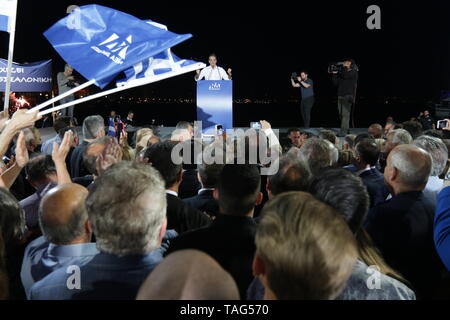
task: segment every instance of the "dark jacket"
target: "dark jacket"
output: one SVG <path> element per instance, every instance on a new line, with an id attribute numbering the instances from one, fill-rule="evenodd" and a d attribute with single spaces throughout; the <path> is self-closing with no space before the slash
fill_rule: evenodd
<path id="1" fill-rule="evenodd" d="M 413 289 L 419 298 L 429 298 L 441 280 L 441 275 L 444 269 L 434 246 L 433 237 L 433 224 L 435 205 L 424 197 L 422 191 L 400 193 L 389 200 L 376 206 L 369 211 L 366 228 L 382 255 L 390 266 L 401 273 L 412 285 Z"/>
<path id="2" fill-rule="evenodd" d="M 219 213 L 219 208 L 217 200 L 215 200 L 213 196 L 214 190 L 202 190 L 199 194 L 193 197 L 189 198 L 183 199 L 183 202 L 200 211 L 206 213 L 211 216 L 217 216 Z"/>
<path id="3" fill-rule="evenodd" d="M 383 190 L 384 186 L 384 176 L 379 170 L 375 169 L 371 169 L 363 172 L 359 175 L 367 189 L 368 193 L 370 197 L 370 207 L 374 206 L 380 202 L 384 202 L 383 196 L 384 194 Z"/>
<path id="4" fill-rule="evenodd" d="M 185 249 L 196 249 L 205 252 L 213 258 L 226 270 L 232 275 L 239 289 L 242 299 L 246 298 L 246 291 L 253 279 L 252 268 L 252 263 L 256 248 L 255 245 L 255 237 L 257 225 L 252 218 L 248 217 L 224 215 L 219 215 L 210 226 L 186 233 L 173 240 L 168 250 L 168 254 L 175 251 Z"/>
<path id="5" fill-rule="evenodd" d="M 195 196 L 201 188 L 201 184 L 198 180 L 197 174 L 197 170 L 193 169 L 188 169 L 183 172 L 183 179 L 179 187 L 179 196 L 182 200 L 183 199 Z"/>
<path id="6" fill-rule="evenodd" d="M 72 152 L 72 154 L 70 160 L 70 166 L 71 170 L 70 173 L 72 178 L 82 177 L 90 174 L 85 167 L 83 161 L 83 155 L 84 151 L 89 143 L 90 142 L 84 141 L 81 144 L 76 147 L 75 148 Z"/>
<path id="7" fill-rule="evenodd" d="M 197 229 L 209 225 L 211 221 L 209 217 L 205 214 L 197 210 L 186 204 L 179 198 L 171 194 L 167 194 L 167 217 L 168 223 L 167 228 L 168 230 L 172 229 L 177 231 L 179 234 L 183 233 L 187 231 Z"/>
<path id="8" fill-rule="evenodd" d="M 351 96 L 354 97 L 356 92 L 356 86 L 358 78 L 358 73 L 356 70 L 352 69 L 349 71 L 344 71 L 340 72 L 337 74 L 333 75 L 333 82 L 338 88 L 338 96 L 343 97 L 347 96 Z"/>

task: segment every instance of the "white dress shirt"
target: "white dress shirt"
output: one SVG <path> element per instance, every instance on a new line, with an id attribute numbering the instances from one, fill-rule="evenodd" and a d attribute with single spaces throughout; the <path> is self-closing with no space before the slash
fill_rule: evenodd
<path id="1" fill-rule="evenodd" d="M 170 190 L 166 190 L 166 194 L 170 194 L 174 196 L 178 197 L 178 193 L 174 191 Z"/>
<path id="2" fill-rule="evenodd" d="M 222 67 L 216 66 L 214 69 L 210 66 L 207 67 L 201 70 L 199 77 L 197 80 L 198 81 L 203 79 L 208 80 L 216 81 L 223 80 L 230 80 L 228 75 Z"/>

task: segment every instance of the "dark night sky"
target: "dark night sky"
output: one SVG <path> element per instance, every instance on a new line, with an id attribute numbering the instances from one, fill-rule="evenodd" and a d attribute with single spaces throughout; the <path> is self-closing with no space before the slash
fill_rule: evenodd
<path id="1" fill-rule="evenodd" d="M 175 47 L 173 51 L 182 58 L 195 58 L 205 62 L 209 52 L 216 52 L 219 57 L 219 65 L 234 69 L 235 97 L 264 96 L 282 98 L 293 94 L 289 81 L 290 74 L 302 68 L 308 69 L 316 83 L 317 95 L 328 96 L 335 93 L 326 71 L 328 63 L 352 56 L 361 68 L 359 85 L 360 95 L 369 96 L 437 97 L 442 89 L 450 89 L 450 23 L 448 17 L 450 6 L 448 1 L 344 1 L 279 1 L 261 2 L 240 1 L 241 5 L 220 1 L 199 2 L 185 1 L 194 5 L 182 5 L 172 1 L 120 1 L 96 1 L 96 2 L 128 13 L 143 19 L 149 18 L 167 25 L 171 31 L 178 33 L 192 33 L 194 37 Z M 31 1 L 19 0 L 15 58 L 16 62 L 28 62 L 51 58 L 55 61 L 54 66 L 55 72 L 64 65 L 62 61 L 41 33 L 65 15 L 66 8 L 72 4 L 80 5 L 94 3 L 86 1 Z M 193 73 L 145 87 L 137 92 L 181 96 L 194 95 Z M 382 30 L 371 31 L 366 28 L 366 7 L 371 4 L 378 4 L 382 10 Z M 7 35 L 3 32 L 0 36 L 0 56 L 6 58 Z"/>

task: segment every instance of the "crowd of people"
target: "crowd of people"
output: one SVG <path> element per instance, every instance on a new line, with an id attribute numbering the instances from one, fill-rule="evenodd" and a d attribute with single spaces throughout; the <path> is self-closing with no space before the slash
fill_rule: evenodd
<path id="1" fill-rule="evenodd" d="M 373 124 L 363 133 L 338 138 L 332 130 L 321 130 L 317 136 L 293 127 L 286 136 L 267 143 L 270 152 L 277 152 L 277 172 L 268 176 L 262 175 L 262 165 L 246 158 L 243 163 L 230 161 L 230 154 L 217 147 L 223 136 L 207 143 L 194 136 L 193 124 L 180 121 L 170 137 L 160 137 L 150 128 L 139 129 L 130 143 L 126 133 L 119 139 L 106 135 L 105 119 L 97 114 L 84 118 L 80 135 L 69 117 L 61 116 L 54 121 L 55 135 L 44 142 L 33 125 L 39 118 L 37 114 L 19 110 L 10 118 L 0 112 L 0 153 L 2 157 L 0 175 L 0 298 L 15 300 L 133 299 L 266 300 L 393 300 L 444 299 L 450 297 L 450 148 L 449 131 L 426 127 L 428 115 L 399 124 L 388 118 L 385 125 Z M 175 163 L 172 152 L 180 143 L 212 149 L 226 160 L 220 163 Z M 267 137 L 274 137 L 270 122 L 261 121 L 261 131 Z M 245 136 L 242 141 L 246 146 L 256 142 Z"/>

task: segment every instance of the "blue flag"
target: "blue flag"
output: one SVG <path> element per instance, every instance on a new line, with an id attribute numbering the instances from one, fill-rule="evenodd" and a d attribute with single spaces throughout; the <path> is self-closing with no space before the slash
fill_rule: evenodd
<path id="1" fill-rule="evenodd" d="M 111 118 L 111 116 L 108 120 L 108 131 L 107 135 L 109 136 L 116 137 L 116 131 L 114 119 L 115 118 Z"/>
<path id="2" fill-rule="evenodd" d="M 44 35 L 65 61 L 88 80 L 95 80 L 97 86 L 103 88 L 121 72 L 177 44 L 190 38 L 191 34 L 180 35 L 157 27 L 128 14 L 106 7 L 98 5 L 87 5 L 81 7 L 59 21 L 47 30 Z"/>
<path id="3" fill-rule="evenodd" d="M 189 66 L 197 65 L 201 68 L 203 64 L 192 60 L 185 59 L 181 59 L 174 54 L 170 48 L 141 62 L 124 71 L 126 78 L 116 82 L 117 86 L 125 86 L 131 81 L 145 78 L 149 79 L 157 75 L 166 74 L 184 69 Z M 150 20 L 146 20 L 147 23 L 165 30 L 167 30 L 166 26 Z"/>

